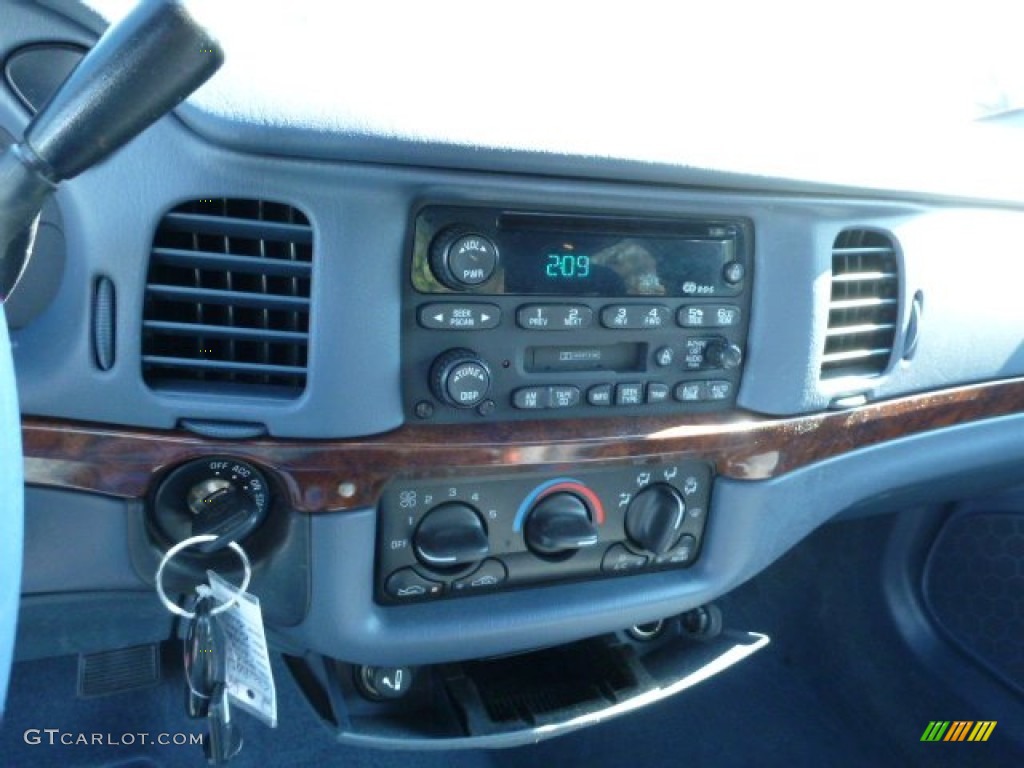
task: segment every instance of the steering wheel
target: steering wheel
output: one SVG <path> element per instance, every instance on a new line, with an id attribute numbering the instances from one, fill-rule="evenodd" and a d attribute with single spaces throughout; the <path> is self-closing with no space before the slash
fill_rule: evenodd
<path id="1" fill-rule="evenodd" d="M 0 713 L 2 713 L 13 659 L 22 567 L 23 535 L 23 511 L 24 495 L 22 450 L 18 399 L 9 336 L 3 308 L 0 304 Z"/>

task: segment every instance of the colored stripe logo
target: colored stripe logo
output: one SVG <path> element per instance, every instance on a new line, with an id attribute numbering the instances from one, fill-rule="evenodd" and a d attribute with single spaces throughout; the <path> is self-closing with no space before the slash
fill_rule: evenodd
<path id="1" fill-rule="evenodd" d="M 950 741 L 960 742 L 967 741 L 977 742 L 988 741 L 998 721 L 930 721 L 919 741 L 925 742 Z"/>

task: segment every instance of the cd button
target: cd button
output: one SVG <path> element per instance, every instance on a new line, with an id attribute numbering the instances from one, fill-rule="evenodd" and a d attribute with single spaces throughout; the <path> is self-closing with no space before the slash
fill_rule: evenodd
<path id="1" fill-rule="evenodd" d="M 612 398 L 612 385 L 608 384 L 592 386 L 587 393 L 587 401 L 590 405 L 601 406 L 607 406 L 611 404 Z"/>
<path id="2" fill-rule="evenodd" d="M 572 407 L 578 405 L 580 401 L 580 391 L 577 387 L 571 386 L 551 386 L 548 390 L 548 397 L 549 407 L 554 408 L 563 408 Z"/>
<path id="3" fill-rule="evenodd" d="M 593 319 L 593 312 L 587 305 L 569 304 L 536 304 L 520 306 L 517 311 L 517 322 L 520 327 L 528 330 L 551 331 L 583 329 L 591 326 Z"/>

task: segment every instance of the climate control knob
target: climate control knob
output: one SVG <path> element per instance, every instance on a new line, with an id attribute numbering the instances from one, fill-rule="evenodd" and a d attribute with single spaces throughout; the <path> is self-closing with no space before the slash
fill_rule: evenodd
<path id="1" fill-rule="evenodd" d="M 598 530 L 591 517 L 591 512 L 585 503 L 576 495 L 568 492 L 557 492 L 545 497 L 530 510 L 526 519 L 525 532 L 527 544 L 535 552 L 547 556 L 568 554 L 582 548 L 595 545 L 598 540 Z"/>
<path id="2" fill-rule="evenodd" d="M 474 408 L 485 400 L 491 383 L 491 376 L 489 368 L 471 349 L 450 349 L 438 357 L 432 365 L 430 377 L 432 390 L 437 398 L 448 405 L 459 408 Z"/>
<path id="3" fill-rule="evenodd" d="M 677 490 L 668 484 L 659 483 L 649 486 L 635 495 L 626 511 L 625 524 L 627 535 L 632 542 L 641 548 L 657 555 L 665 554 L 679 541 L 685 519 L 685 503 Z"/>
<path id="4" fill-rule="evenodd" d="M 473 507 L 459 502 L 450 502 L 437 507 L 429 511 L 420 523 L 413 538 L 414 550 L 419 561 L 430 568 L 444 570 L 468 565 L 484 559 L 489 551 L 488 535 L 481 517 Z"/>

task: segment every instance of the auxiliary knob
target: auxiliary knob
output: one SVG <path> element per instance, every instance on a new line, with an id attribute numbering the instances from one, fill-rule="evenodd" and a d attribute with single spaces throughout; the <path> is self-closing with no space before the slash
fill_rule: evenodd
<path id="1" fill-rule="evenodd" d="M 430 266 L 435 277 L 444 285 L 454 290 L 464 290 L 484 283 L 492 277 L 497 268 L 499 256 L 497 247 L 493 240 L 474 231 L 469 227 L 457 225 L 443 230 L 434 239 L 430 248 Z"/>
<path id="2" fill-rule="evenodd" d="M 491 377 L 488 367 L 472 350 L 459 348 L 446 351 L 436 359 L 432 366 L 430 376 L 431 387 L 436 397 L 449 405 L 459 408 L 473 408 L 484 401 L 490 387 Z"/>
<path id="3" fill-rule="evenodd" d="M 457 502 L 451 502 L 439 506 L 429 511 L 419 525 L 414 536 L 414 550 L 417 557 L 424 565 L 436 569 L 450 569 L 474 563 L 486 557 L 489 551 L 489 543 L 485 527 L 477 511 L 469 505 Z"/>
<path id="4" fill-rule="evenodd" d="M 525 529 L 527 543 L 532 550 L 543 555 L 557 555 L 566 554 L 582 548 L 595 545 L 598 540 L 598 531 L 591 517 L 590 511 L 586 504 L 576 495 L 566 492 L 558 492 L 545 497 L 528 512 Z"/>
<path id="5" fill-rule="evenodd" d="M 709 342 L 705 351 L 705 359 L 707 363 L 713 367 L 725 369 L 733 369 L 739 366 L 743 356 L 741 348 L 737 345 L 721 339 Z"/>
<path id="6" fill-rule="evenodd" d="M 657 555 L 662 555 L 669 551 L 678 541 L 685 518 L 685 504 L 681 496 L 672 486 L 662 483 L 656 483 L 637 493 L 627 508 L 625 520 L 626 531 L 631 541 L 640 547 Z"/>

